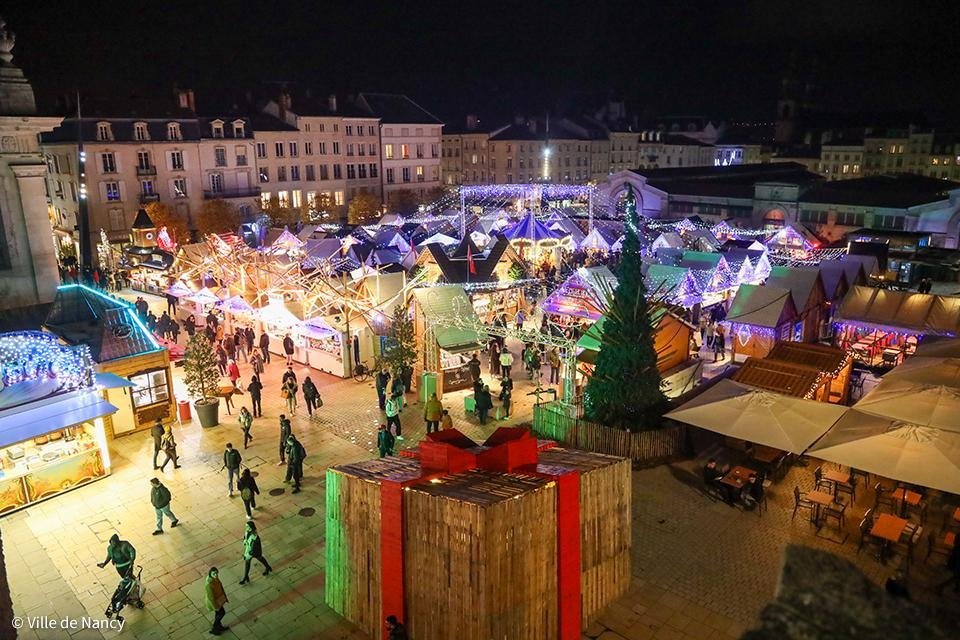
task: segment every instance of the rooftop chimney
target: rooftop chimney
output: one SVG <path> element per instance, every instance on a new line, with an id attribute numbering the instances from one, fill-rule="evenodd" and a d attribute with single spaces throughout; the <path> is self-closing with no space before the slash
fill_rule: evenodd
<path id="1" fill-rule="evenodd" d="M 178 90 L 178 104 L 179 108 L 188 110 L 195 113 L 196 111 L 194 93 L 192 89 Z"/>
<path id="2" fill-rule="evenodd" d="M 330 94 L 328 97 L 328 107 L 331 112 L 336 113 L 337 111 L 337 96 L 334 94 Z"/>
<path id="3" fill-rule="evenodd" d="M 477 129 L 479 124 L 479 120 L 478 116 L 474 114 L 466 115 L 466 129 L 471 131 Z"/>

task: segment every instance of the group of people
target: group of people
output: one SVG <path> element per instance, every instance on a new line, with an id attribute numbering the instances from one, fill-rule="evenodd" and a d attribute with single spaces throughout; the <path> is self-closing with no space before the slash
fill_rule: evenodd
<path id="1" fill-rule="evenodd" d="M 713 351 L 714 357 L 713 363 L 726 359 L 726 332 L 723 324 L 708 317 L 704 314 L 699 321 L 700 347 L 705 346 Z"/>
<path id="2" fill-rule="evenodd" d="M 720 467 L 715 459 L 711 458 L 706 463 L 703 470 L 704 483 L 708 491 L 717 493 L 729 504 L 740 503 L 746 510 L 754 510 L 762 501 L 764 496 L 763 475 L 756 473 L 751 473 L 744 480 L 743 484 L 737 489 L 720 481 L 730 470 L 726 467 Z"/>

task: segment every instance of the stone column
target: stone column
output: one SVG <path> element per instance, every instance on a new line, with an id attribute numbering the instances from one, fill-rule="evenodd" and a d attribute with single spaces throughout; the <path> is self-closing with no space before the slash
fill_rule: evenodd
<path id="1" fill-rule="evenodd" d="M 10 168 L 16 179 L 17 187 L 26 239 L 27 255 L 20 256 L 25 263 L 18 266 L 22 268 L 32 268 L 35 283 L 33 295 L 35 304 L 51 302 L 54 298 L 60 281 L 55 250 L 46 203 L 46 194 L 44 180 L 46 173 L 46 165 L 40 164 L 11 164 Z"/>

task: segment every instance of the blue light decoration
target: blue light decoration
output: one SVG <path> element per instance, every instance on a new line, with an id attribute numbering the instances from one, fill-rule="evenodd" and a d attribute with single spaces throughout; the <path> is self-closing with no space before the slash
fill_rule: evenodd
<path id="1" fill-rule="evenodd" d="M 66 391 L 92 387 L 94 383 L 92 358 L 89 349 L 86 345 L 68 346 L 61 344 L 54 335 L 40 331 L 21 331 L 0 334 L 0 384 L 5 388 L 27 381 L 55 379 L 59 384 L 59 388 Z"/>
<path id="2" fill-rule="evenodd" d="M 58 290 L 67 290 L 71 288 L 80 288 L 86 292 L 99 297 L 125 309 L 129 318 L 141 330 L 155 350 L 159 350 L 163 349 L 157 341 L 153 333 L 149 331 L 137 312 L 133 304 L 121 298 L 110 295 L 82 284 L 59 285 Z"/>
<path id="3" fill-rule="evenodd" d="M 729 323 L 729 334 L 736 337 L 741 347 L 746 346 L 752 337 L 757 337 L 775 339 L 777 334 L 777 329 L 747 324 L 737 323 Z"/>

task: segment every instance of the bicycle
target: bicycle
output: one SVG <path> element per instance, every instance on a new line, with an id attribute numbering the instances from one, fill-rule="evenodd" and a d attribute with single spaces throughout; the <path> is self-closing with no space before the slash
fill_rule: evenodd
<path id="1" fill-rule="evenodd" d="M 364 382 L 370 379 L 373 374 L 372 370 L 364 363 L 354 364 L 353 378 L 358 382 Z"/>

